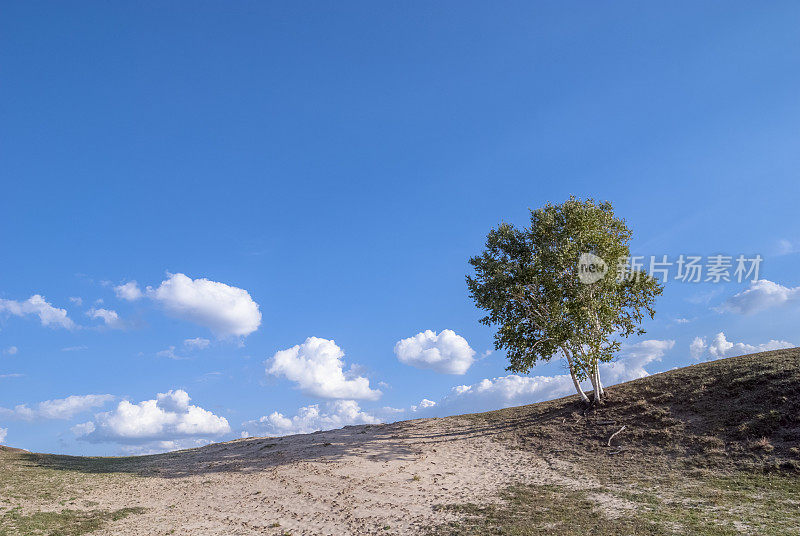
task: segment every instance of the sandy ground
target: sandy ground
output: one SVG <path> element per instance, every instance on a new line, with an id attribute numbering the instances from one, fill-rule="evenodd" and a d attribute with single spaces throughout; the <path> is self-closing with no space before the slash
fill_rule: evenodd
<path id="1" fill-rule="evenodd" d="M 279 438 L 250 438 L 159 457 L 138 470 L 135 478 L 113 479 L 88 490 L 83 498 L 98 503 L 99 508 L 145 507 L 148 511 L 113 523 L 95 534 L 118 535 L 226 535 L 279 534 L 307 535 L 388 534 L 419 534 L 432 525 L 452 519 L 451 514 L 436 511 L 433 505 L 471 502 L 484 503 L 494 500 L 505 485 L 516 482 L 575 485 L 570 468 L 553 466 L 532 452 L 508 447 L 494 439 L 495 432 L 468 421 L 451 418 L 413 421 L 388 425 L 350 427 L 340 430 Z"/>

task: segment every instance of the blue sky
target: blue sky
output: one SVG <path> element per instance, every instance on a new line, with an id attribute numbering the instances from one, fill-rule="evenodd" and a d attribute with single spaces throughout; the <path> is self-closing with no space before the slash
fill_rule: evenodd
<path id="1" fill-rule="evenodd" d="M 607 374 L 611 382 L 754 349 L 798 344 L 800 200 L 800 7 L 795 3 L 679 2 L 675 3 L 447 2 L 428 3 L 110 2 L 6 2 L 0 24 L 2 179 L 0 242 L 0 442 L 38 451 L 96 454 L 155 451 L 254 434 L 286 433 L 347 424 L 503 407 L 562 395 L 561 363 L 538 366 L 527 379 L 507 376 L 504 354 L 491 351 L 493 330 L 481 325 L 464 283 L 469 257 L 480 252 L 489 229 L 503 220 L 525 226 L 530 209 L 574 195 L 611 200 L 636 233 L 632 249 L 639 255 L 762 255 L 761 283 L 667 283 L 654 320 Z M 394 345 L 420 333 L 419 344 L 432 344 L 450 357 L 438 366 L 426 365 L 411 340 L 401 362 Z M 143 296 L 130 301 L 116 287 L 134 281 Z"/>

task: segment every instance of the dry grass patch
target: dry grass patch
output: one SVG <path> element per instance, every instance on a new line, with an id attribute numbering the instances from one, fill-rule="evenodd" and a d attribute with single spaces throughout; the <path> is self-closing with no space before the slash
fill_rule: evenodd
<path id="1" fill-rule="evenodd" d="M 0 450 L 0 536 L 44 535 L 51 536 L 75 536 L 89 533 L 129 515 L 143 513 L 145 509 L 137 507 L 130 507 L 113 510 L 97 509 L 98 503 L 83 499 L 86 491 L 97 485 L 97 478 L 106 479 L 111 483 L 122 478 L 131 478 L 124 475 L 94 475 L 80 471 L 56 469 L 41 466 L 35 462 L 37 455 L 9 450 Z"/>
<path id="2" fill-rule="evenodd" d="M 800 349 L 789 349 L 705 363 L 652 376 L 609 388 L 606 403 L 586 410 L 575 397 L 463 417 L 472 427 L 498 430 L 497 440 L 544 455 L 551 464 L 569 468 L 571 478 L 589 477 L 602 487 L 577 490 L 549 487 L 514 486 L 506 490 L 500 502 L 483 505 L 449 505 L 440 508 L 465 514 L 464 521 L 437 528 L 437 534 L 582 535 L 654 534 L 733 535 L 745 534 L 774 535 L 800 534 L 800 361 Z M 636 506 L 611 511 L 614 496 Z M 614 438 L 613 447 L 608 447 L 608 439 L 624 426 L 624 431 Z"/>

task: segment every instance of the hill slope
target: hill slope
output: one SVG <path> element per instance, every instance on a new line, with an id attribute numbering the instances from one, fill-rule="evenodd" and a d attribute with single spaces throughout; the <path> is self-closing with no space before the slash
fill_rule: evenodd
<path id="1" fill-rule="evenodd" d="M 601 407 L 585 410 L 574 403 L 574 397 L 476 415 L 488 424 L 512 425 L 511 436 L 541 452 L 558 445 L 569 444 L 576 455 L 608 453 L 607 442 L 609 435 L 624 425 L 626 429 L 614 442 L 624 452 L 680 459 L 682 463 L 698 463 L 702 465 L 729 465 L 752 469 L 796 471 L 800 469 L 800 349 L 788 349 L 714 361 L 673 370 L 611 387 L 608 401 Z"/>
<path id="2" fill-rule="evenodd" d="M 252 438 L 162 455 L 124 458 L 87 458 L 0 451 L 0 534 L 195 534 L 200 535 L 311 534 L 800 534 L 800 350 L 792 349 L 727 359 L 675 370 L 609 388 L 605 405 L 586 410 L 575 397 L 486 413 L 367 426 L 281 438 Z"/>

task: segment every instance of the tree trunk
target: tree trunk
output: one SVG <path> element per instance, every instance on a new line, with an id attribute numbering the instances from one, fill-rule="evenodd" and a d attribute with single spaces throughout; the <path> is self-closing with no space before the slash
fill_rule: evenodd
<path id="1" fill-rule="evenodd" d="M 597 386 L 599 390 L 601 397 L 604 397 L 605 395 L 604 389 L 600 378 L 599 364 L 600 363 L 596 364 L 596 372 Z"/>
<path id="2" fill-rule="evenodd" d="M 575 374 L 574 368 L 572 364 L 570 364 L 570 374 L 576 390 L 586 404 L 590 404 L 591 403 L 588 397 L 582 389 L 578 380 Z"/>
<path id="3" fill-rule="evenodd" d="M 571 356 L 567 349 L 562 346 L 562 350 L 564 353 L 568 362 L 571 377 L 574 384 L 576 390 L 586 404 L 590 404 L 590 401 L 588 397 L 582 389 L 575 373 L 575 367 Z"/>
<path id="4" fill-rule="evenodd" d="M 602 398 L 602 391 L 599 386 L 597 370 L 595 365 L 590 372 L 589 377 L 593 387 L 593 398 L 595 403 L 599 403 Z"/>

